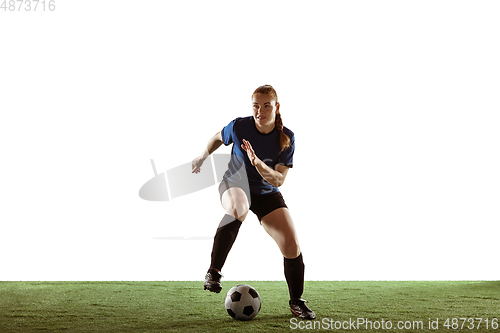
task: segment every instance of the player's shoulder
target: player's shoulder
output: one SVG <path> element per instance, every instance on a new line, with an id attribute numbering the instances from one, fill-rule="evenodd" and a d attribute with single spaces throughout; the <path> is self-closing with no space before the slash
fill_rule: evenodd
<path id="1" fill-rule="evenodd" d="M 245 117 L 239 117 L 235 119 L 238 119 L 238 123 L 239 122 L 243 124 L 251 124 L 253 121 L 253 116 L 249 116 Z"/>
<path id="2" fill-rule="evenodd" d="M 248 116 L 250 117 L 238 117 L 233 120 L 235 128 L 245 128 L 252 125 L 252 116 Z"/>
<path id="3" fill-rule="evenodd" d="M 294 132 L 287 127 L 285 126 L 283 126 L 283 131 L 290 139 L 294 139 Z"/>
<path id="4" fill-rule="evenodd" d="M 241 124 L 248 123 L 251 119 L 253 117 L 249 116 L 251 117 L 238 117 L 232 120 L 231 122 L 235 124 Z"/>
<path id="5" fill-rule="evenodd" d="M 241 122 L 244 118 L 240 117 L 237 117 L 230 121 L 228 125 L 226 127 L 231 129 L 233 131 Z"/>

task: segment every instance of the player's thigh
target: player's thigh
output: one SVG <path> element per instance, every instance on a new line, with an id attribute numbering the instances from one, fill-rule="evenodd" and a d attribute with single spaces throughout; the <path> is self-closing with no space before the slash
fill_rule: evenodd
<path id="1" fill-rule="evenodd" d="M 266 231 L 276 242 L 284 256 L 288 258 L 296 258 L 300 253 L 300 249 L 296 232 L 293 221 L 288 209 L 284 207 L 281 207 L 264 216 L 261 220 L 262 225 Z"/>
<path id="2" fill-rule="evenodd" d="M 232 216 L 236 218 L 241 221 L 245 219 L 250 207 L 248 198 L 244 191 L 240 188 L 236 187 L 231 187 L 226 190 L 223 194 L 221 199 L 221 203 L 227 214 Z"/>

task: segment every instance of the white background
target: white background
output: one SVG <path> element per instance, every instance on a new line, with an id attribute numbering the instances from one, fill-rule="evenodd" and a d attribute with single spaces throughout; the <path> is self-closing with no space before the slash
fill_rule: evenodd
<path id="1" fill-rule="evenodd" d="M 295 222 L 306 264 L 306 280 L 419 280 L 498 279 L 498 225 L 500 221 L 500 130 L 500 5 L 494 1 L 283 1 L 57 1 L 55 12 L 0 11 L 0 138 L 1 146 L 0 183 L 0 280 L 202 280 L 210 262 L 211 240 L 165 240 L 169 237 L 212 237 L 223 214 L 216 186 L 167 202 L 151 202 L 139 199 L 138 189 L 153 176 L 150 159 L 154 159 L 159 173 L 188 162 L 201 153 L 209 138 L 235 117 L 251 115 L 250 96 L 257 86 L 268 83 L 277 88 L 284 124 L 296 133 L 295 164 L 281 189 Z M 248 215 L 223 271 L 226 280 L 284 280 L 281 253 L 253 215 Z M 221 147 L 219 153 L 230 153 L 230 147 Z"/>

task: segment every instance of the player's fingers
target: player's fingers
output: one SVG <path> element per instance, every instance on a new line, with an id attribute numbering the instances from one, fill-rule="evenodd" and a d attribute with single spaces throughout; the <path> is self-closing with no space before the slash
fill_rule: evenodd
<path id="1" fill-rule="evenodd" d="M 199 168 L 199 161 L 200 160 L 196 159 L 192 161 L 192 170 L 196 170 L 194 169 Z"/>
<path id="2" fill-rule="evenodd" d="M 248 147 L 248 149 L 253 152 L 254 152 L 253 148 L 250 144 L 249 142 Z"/>

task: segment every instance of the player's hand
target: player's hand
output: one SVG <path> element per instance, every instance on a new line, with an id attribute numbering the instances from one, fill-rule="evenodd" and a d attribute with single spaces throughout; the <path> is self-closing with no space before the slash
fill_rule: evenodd
<path id="1" fill-rule="evenodd" d="M 258 159 L 249 141 L 243 139 L 243 143 L 241 146 L 247 153 L 247 155 L 253 167 L 254 166 L 257 164 Z"/>
<path id="2" fill-rule="evenodd" d="M 192 173 L 196 173 L 197 174 L 201 171 L 201 167 L 204 162 L 205 158 L 204 160 L 203 156 L 200 156 L 196 158 L 192 161 Z"/>

